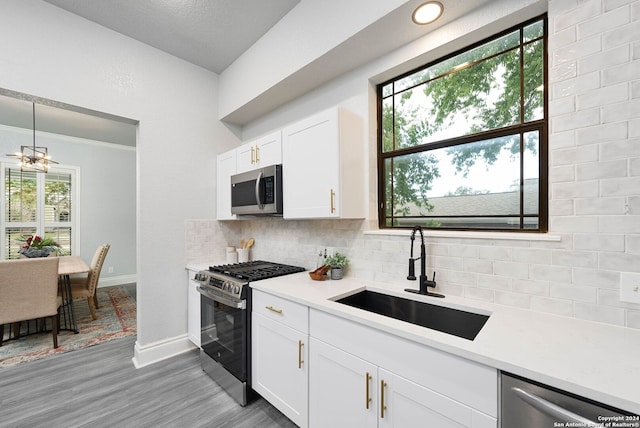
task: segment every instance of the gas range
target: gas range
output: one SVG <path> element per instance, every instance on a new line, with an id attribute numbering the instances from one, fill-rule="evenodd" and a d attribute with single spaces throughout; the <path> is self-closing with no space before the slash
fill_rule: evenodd
<path id="1" fill-rule="evenodd" d="M 305 271 L 306 268 L 258 260 L 241 263 L 214 266 L 210 266 L 209 269 L 198 272 L 194 278 L 203 287 L 218 294 L 238 299 L 246 299 L 246 286 L 252 281 L 256 281 Z"/>

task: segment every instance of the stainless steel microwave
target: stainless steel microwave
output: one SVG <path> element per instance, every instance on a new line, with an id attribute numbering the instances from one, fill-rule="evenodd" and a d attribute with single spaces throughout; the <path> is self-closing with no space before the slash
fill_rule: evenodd
<path id="1" fill-rule="evenodd" d="M 241 215 L 282 215 L 283 206 L 282 199 L 282 165 L 273 165 L 269 166 L 231 176 L 231 213 Z"/>

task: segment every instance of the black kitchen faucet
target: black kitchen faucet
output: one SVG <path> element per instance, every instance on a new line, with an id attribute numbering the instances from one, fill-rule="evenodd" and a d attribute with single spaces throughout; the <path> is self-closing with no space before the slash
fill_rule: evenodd
<path id="1" fill-rule="evenodd" d="M 411 236 L 411 251 L 409 261 L 409 273 L 407 277 L 408 280 L 416 280 L 415 271 L 415 261 L 420 259 L 420 266 L 421 268 L 419 284 L 419 289 L 405 289 L 405 291 L 435 297 L 444 298 L 445 296 L 441 294 L 428 292 L 428 287 L 436 288 L 435 275 L 434 271 L 432 280 L 428 280 L 425 272 L 426 270 L 426 253 L 423 232 L 421 226 L 415 226 L 412 231 Z M 421 242 L 420 252 L 420 257 L 416 260 L 413 256 L 413 248 L 415 237 L 417 230 L 420 234 Z"/>

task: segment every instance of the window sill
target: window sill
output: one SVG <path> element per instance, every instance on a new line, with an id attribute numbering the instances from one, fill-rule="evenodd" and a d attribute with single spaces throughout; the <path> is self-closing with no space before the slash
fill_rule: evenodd
<path id="1" fill-rule="evenodd" d="M 561 242 L 561 236 L 547 233 L 526 233 L 504 232 L 459 231 L 441 231 L 424 229 L 423 232 L 425 237 L 461 238 L 478 239 L 503 240 L 526 241 L 536 241 Z M 378 229 L 376 230 L 363 231 L 364 235 L 400 236 L 411 236 L 411 230 L 405 229 Z"/>

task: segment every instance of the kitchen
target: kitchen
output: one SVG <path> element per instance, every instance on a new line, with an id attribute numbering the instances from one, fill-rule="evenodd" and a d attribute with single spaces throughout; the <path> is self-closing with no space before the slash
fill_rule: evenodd
<path id="1" fill-rule="evenodd" d="M 638 103 L 632 76 L 638 60 L 630 51 L 637 39 L 624 40 L 637 32 L 637 1 L 609 10 L 603 1 L 583 2 L 488 1 L 455 23 L 438 29 L 438 37 L 422 38 L 352 69 L 342 70 L 321 86 L 296 93 L 291 88 L 283 98 L 296 96 L 277 108 L 266 110 L 260 97 L 309 58 L 286 59 L 273 45 L 267 53 L 282 61 L 289 71 L 270 70 L 271 64 L 255 65 L 259 52 L 250 53 L 219 76 L 159 52 L 39 1 L 7 2 L 3 6 L 1 33 L 3 40 L 12 40 L 0 52 L 2 87 L 138 120 L 137 169 L 137 270 L 139 315 L 135 362 L 142 366 L 191 348 L 187 337 L 187 299 L 184 267 L 186 263 L 222 257 L 222 248 L 252 235 L 256 240 L 253 256 L 312 268 L 319 248 L 330 247 L 342 249 L 351 256 L 351 276 L 359 279 L 396 282 L 405 278 L 408 237 L 377 233 L 375 158 L 375 93 L 371 84 L 400 73 L 426 51 L 437 57 L 548 10 L 550 57 L 549 84 L 560 93 L 550 92 L 550 234 L 565 239 L 541 242 L 458 235 L 428 237 L 430 254 L 439 254 L 437 270 L 450 270 L 448 281 L 439 281 L 440 292 L 611 324 L 640 329 L 640 306 L 618 301 L 620 272 L 639 273 L 637 183 L 632 176 L 617 191 L 629 202 L 617 212 L 605 196 L 591 197 L 593 209 L 574 213 L 572 192 L 589 192 L 601 177 L 578 182 L 572 170 L 589 161 L 594 172 L 608 164 L 598 157 L 598 150 L 628 160 L 637 172 Z M 368 144 L 368 213 L 367 219 L 216 222 L 215 157 L 247 141 L 335 105 L 346 107 L 364 117 Z M 483 275 L 450 268 L 453 259 L 471 245 L 478 251 L 471 259 L 497 263 L 505 269 L 498 275 Z M 587 114 L 602 110 L 603 125 L 591 130 L 589 118 L 575 110 L 576 99 L 596 105 Z M 577 57 L 593 55 L 588 64 L 595 71 L 587 76 L 576 75 Z M 334 12 L 352 16 L 356 1 L 334 6 Z M 599 57 L 601 39 L 615 47 L 612 57 Z M 615 91 L 600 88 L 599 75 L 612 80 Z M 311 43 L 306 53 L 320 58 L 324 48 Z M 635 19 L 617 21 L 623 10 L 633 10 Z M 581 237 L 583 249 L 570 245 L 573 236 Z M 531 258 L 547 252 L 543 263 L 530 263 Z M 163 195 L 172 194 L 173 204 L 167 208 Z M 257 68 L 263 71 L 265 82 L 255 78 Z M 330 11 L 306 10 L 310 17 Z M 591 35 L 580 40 L 578 29 Z M 159 240 L 165 243 L 163 252 L 157 250 Z M 362 11 L 363 20 L 376 21 Z M 625 97 L 619 95 L 621 85 L 626 88 Z M 190 174 L 171 174 L 176 169 Z M 196 161 L 204 167 L 192 167 Z"/>

